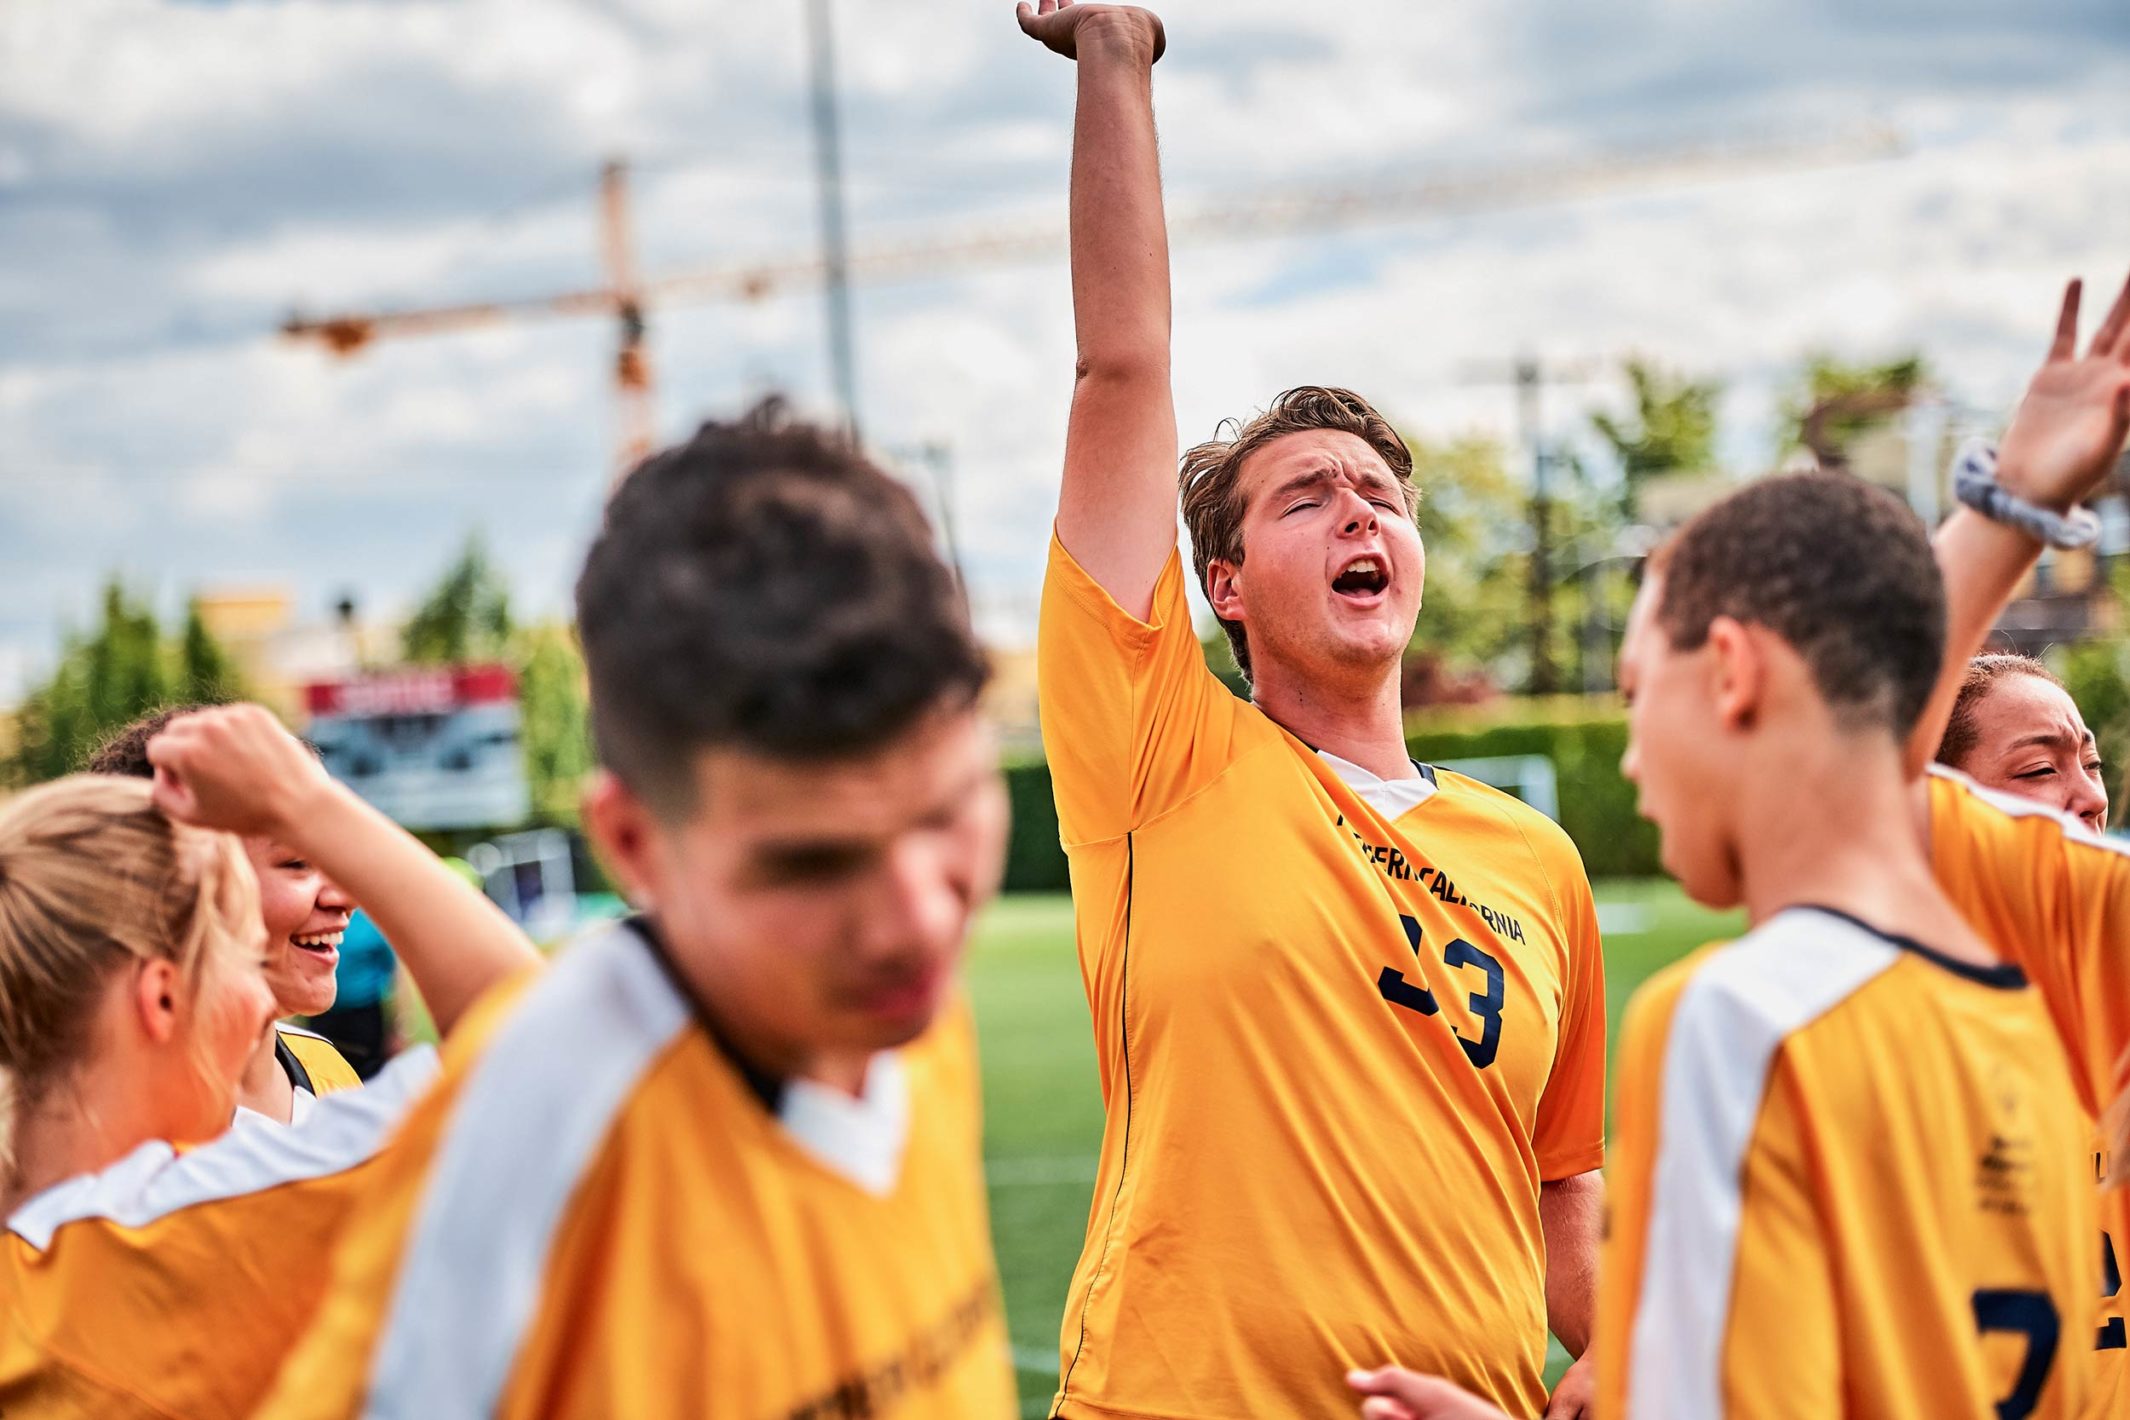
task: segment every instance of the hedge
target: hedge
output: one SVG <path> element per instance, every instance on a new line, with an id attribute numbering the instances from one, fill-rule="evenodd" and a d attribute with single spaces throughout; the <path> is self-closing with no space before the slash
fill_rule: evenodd
<path id="1" fill-rule="evenodd" d="M 1627 729 L 1615 706 L 1564 698 L 1545 702 L 1510 702 L 1504 707 L 1415 721 L 1407 739 L 1412 754 L 1425 763 L 1517 755 L 1543 755 L 1555 765 L 1562 825 L 1579 848 L 1590 876 L 1648 876 L 1660 873 L 1655 829 L 1635 813 L 1636 792 L 1618 771 Z M 1014 819 L 1004 885 L 1009 892 L 1063 891 L 1069 884 L 1066 859 L 1058 842 L 1058 827 L 1047 765 L 1038 760 L 1011 764 L 1005 769 Z"/>
<path id="2" fill-rule="evenodd" d="M 1590 877 L 1648 876 L 1660 873 L 1656 829 L 1636 814 L 1636 792 L 1619 771 L 1627 736 L 1624 719 L 1612 717 L 1553 723 L 1507 723 L 1476 729 L 1423 729 L 1408 735 L 1412 755 L 1426 763 L 1508 755 L 1543 755 L 1553 762 L 1557 779 L 1561 824 L 1579 849 Z"/>

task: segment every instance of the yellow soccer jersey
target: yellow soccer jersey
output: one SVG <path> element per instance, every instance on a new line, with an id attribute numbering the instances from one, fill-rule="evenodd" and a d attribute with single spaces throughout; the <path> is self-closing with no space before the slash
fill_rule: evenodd
<path id="1" fill-rule="evenodd" d="M 292 1082 L 318 1096 L 361 1087 L 362 1081 L 355 1069 L 325 1037 L 285 1022 L 276 1023 L 277 1053 Z"/>
<path id="2" fill-rule="evenodd" d="M 569 950 L 517 1000 L 460 1028 L 441 1088 L 408 1124 L 378 1187 L 335 1260 L 333 1294 L 261 1417 L 495 1416 L 501 1420 L 824 1419 L 843 1416 L 998 1417 L 1014 1413 L 1013 1377 L 987 1228 L 974 1039 L 966 1010 L 956 1009 L 913 1045 L 872 1063 L 864 1102 L 800 1083 L 785 1084 L 775 1105 L 715 1042 L 639 927 L 621 924 Z"/>
<path id="3" fill-rule="evenodd" d="M 61 1183 L 29 1199 L 9 1217 L 0 1245 L 0 1415 L 10 1420 L 94 1416 L 109 1420 L 240 1420 L 251 1415 L 324 1294 L 328 1253 L 354 1201 L 376 1175 L 378 1150 L 415 1095 L 435 1074 L 435 1054 L 424 1049 L 395 1062 L 368 1087 L 326 1100 L 297 1128 L 244 1117 L 223 1138 L 184 1152 L 151 1142 L 104 1171 Z"/>
<path id="4" fill-rule="evenodd" d="M 1350 1417 L 1345 1370 L 1393 1361 L 1449 1376 L 1520 1416 L 1542 1409 L 1546 1319 L 1540 1185 L 1601 1166 L 1605 1028 L 1602 966 L 1594 905 L 1574 847 L 1551 821 L 1508 796 L 1451 773 L 1388 783 L 1336 767 L 1222 686 L 1204 667 L 1174 554 L 1159 579 L 1150 624 L 1129 616 L 1053 540 L 1039 646 L 1041 714 L 1075 900 L 1079 954 L 1094 1021 L 1107 1117 L 1089 1230 L 1063 1318 L 1059 1416 Z"/>
<path id="5" fill-rule="evenodd" d="M 2130 1046 L 2130 845 L 2093 834 L 2076 822 L 2019 798 L 1981 789 L 1963 776 L 1934 766 L 1929 782 L 1931 852 L 1939 883 L 1980 933 L 2025 970 L 2039 988 L 2071 1058 L 2075 1082 L 2086 1109 L 2098 1117 L 2130 1082 L 2121 1075 Z M 2130 1187 L 2102 1195 L 2099 1286 L 2103 1309 L 2093 1337 L 2099 1369 L 2099 1396 L 2093 1416 L 2130 1417 L 2130 1348 L 2125 1347 L 2130 1301 L 2123 1289 L 2123 1270 L 2130 1256 Z M 2099 1175 L 2108 1161 L 2090 1148 Z"/>
<path id="6" fill-rule="evenodd" d="M 1820 908 L 1779 912 L 1736 943 L 1706 950 L 1656 975 L 1630 1008 L 1622 1037 L 1596 1347 L 1601 1416 L 1652 1420 L 1835 1420 L 2071 1420 L 2092 1391 L 2092 1352 L 2078 1343 L 2094 1315 L 2090 1242 L 2095 1196 L 2077 1149 L 2087 1135 L 2045 1007 L 2015 967 L 1974 968 Z"/>

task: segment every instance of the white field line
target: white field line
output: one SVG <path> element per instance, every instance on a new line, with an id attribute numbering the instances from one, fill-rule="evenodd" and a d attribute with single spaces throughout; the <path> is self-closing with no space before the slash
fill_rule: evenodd
<path id="1" fill-rule="evenodd" d="M 986 1177 L 993 1187 L 1050 1186 L 1072 1183 L 1091 1183 L 1096 1176 L 1097 1156 L 1093 1154 L 1011 1157 L 986 1161 Z"/>

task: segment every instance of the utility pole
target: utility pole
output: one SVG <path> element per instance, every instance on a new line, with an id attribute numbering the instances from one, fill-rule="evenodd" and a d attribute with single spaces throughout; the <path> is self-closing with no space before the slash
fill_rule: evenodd
<path id="1" fill-rule="evenodd" d="M 1550 455 L 1543 442 L 1541 395 L 1546 372 L 1534 356 L 1523 355 L 1514 362 L 1513 376 L 1517 397 L 1519 436 L 1532 460 L 1532 494 L 1530 504 L 1533 536 L 1529 583 L 1531 677 L 1530 690 L 1535 694 L 1552 694 L 1557 688 L 1551 649 L 1551 502 L 1548 478 Z"/>
<path id="2" fill-rule="evenodd" d="M 809 0 L 807 9 L 812 83 L 811 106 L 818 176 L 825 308 L 834 383 L 847 427 L 855 440 L 860 430 L 855 348 L 851 302 L 831 6 L 832 0 Z"/>
<path id="3" fill-rule="evenodd" d="M 618 481 L 651 452 L 655 439 L 655 415 L 650 364 L 645 342 L 646 328 L 640 277 L 635 261 L 629 206 L 627 164 L 618 158 L 604 164 L 601 177 L 601 218 L 603 257 L 620 329 L 614 371 L 619 404 L 619 460 L 613 476 Z"/>
<path id="4" fill-rule="evenodd" d="M 1542 362 L 1535 354 L 1525 352 L 1504 366 L 1487 363 L 1465 367 L 1463 383 L 1512 384 L 1516 393 L 1518 438 L 1531 461 L 1530 513 L 1532 532 L 1531 561 L 1527 596 L 1531 666 L 1529 689 L 1534 694 L 1550 694 L 1558 689 L 1558 676 L 1552 653 L 1551 623 L 1553 575 L 1551 475 L 1555 456 L 1546 446 L 1541 395 L 1546 385 L 1579 383 L 1589 380 L 1600 368 L 1599 362 L 1580 360 L 1561 363 Z"/>
<path id="5" fill-rule="evenodd" d="M 953 446 L 944 440 L 934 439 L 922 443 L 889 450 L 889 456 L 897 463 L 923 465 L 929 474 L 937 513 L 938 530 L 946 559 L 966 597 L 968 585 L 958 537 L 956 520 L 955 459 Z"/>

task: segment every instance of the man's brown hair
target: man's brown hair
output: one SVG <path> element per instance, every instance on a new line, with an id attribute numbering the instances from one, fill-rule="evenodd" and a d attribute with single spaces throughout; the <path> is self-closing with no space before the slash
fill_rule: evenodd
<path id="1" fill-rule="evenodd" d="M 1689 652 L 1702 646 L 1717 615 L 1764 627 L 1782 638 L 1804 660 L 1822 697 L 1843 725 L 1878 725 L 1903 740 L 1915 726 L 1934 688 L 1943 651 L 1946 617 L 1943 586 L 1926 532 L 1914 514 L 1893 495 L 1849 475 L 1821 472 L 1767 478 L 1748 485 L 1697 516 L 1651 558 L 1650 567 L 1663 580 L 1655 620 L 1675 649 Z"/>
<path id="2" fill-rule="evenodd" d="M 1246 506 L 1241 480 L 1241 468 L 1249 456 L 1284 435 L 1315 430 L 1345 431 L 1363 439 L 1382 457 L 1399 482 L 1409 516 L 1416 516 L 1421 492 L 1411 483 L 1412 455 L 1402 438 L 1373 406 L 1351 390 L 1304 385 L 1282 392 L 1265 411 L 1242 423 L 1226 420 L 1215 433 L 1232 428 L 1232 435 L 1199 444 L 1184 453 L 1180 467 L 1182 513 L 1192 546 L 1194 570 L 1204 591 L 1210 562 L 1217 559 L 1240 567 L 1243 561 L 1242 528 Z M 1247 678 L 1252 668 L 1243 624 L 1221 619 L 1237 665 Z"/>

